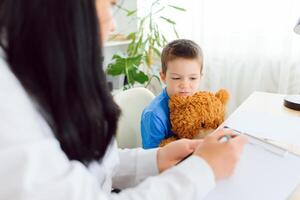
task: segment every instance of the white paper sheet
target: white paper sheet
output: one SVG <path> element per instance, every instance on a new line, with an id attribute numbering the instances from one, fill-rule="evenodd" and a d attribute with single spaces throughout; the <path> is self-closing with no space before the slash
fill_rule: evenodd
<path id="1" fill-rule="evenodd" d="M 276 116 L 268 114 L 263 113 L 263 114 L 259 113 L 249 112 L 239 112 L 235 113 L 227 119 L 225 124 L 232 128 L 252 135 L 258 137 L 270 139 L 277 141 L 283 142 L 283 143 L 296 145 L 300 147 L 300 117 L 294 116 Z"/>
<path id="2" fill-rule="evenodd" d="M 247 144 L 241 158 L 233 175 L 228 179 L 217 182 L 216 188 L 207 195 L 206 200 L 259 200 L 267 200 L 265 199 L 280 200 L 287 199 L 291 194 L 300 182 L 300 157 L 290 154 L 284 156 L 276 154 L 266 149 L 259 145 Z"/>

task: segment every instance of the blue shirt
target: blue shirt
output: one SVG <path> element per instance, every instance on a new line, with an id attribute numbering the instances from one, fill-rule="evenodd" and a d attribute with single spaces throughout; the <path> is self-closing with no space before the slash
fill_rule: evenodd
<path id="1" fill-rule="evenodd" d="M 160 142 L 164 139 L 174 135 L 172 131 L 171 130 L 171 126 L 169 118 L 169 109 L 168 105 L 169 101 L 169 97 L 165 88 L 162 92 L 161 94 L 154 98 L 154 99 L 144 110 L 142 114 L 141 121 L 141 128 L 142 144 L 144 149 L 154 148 L 159 146 Z"/>

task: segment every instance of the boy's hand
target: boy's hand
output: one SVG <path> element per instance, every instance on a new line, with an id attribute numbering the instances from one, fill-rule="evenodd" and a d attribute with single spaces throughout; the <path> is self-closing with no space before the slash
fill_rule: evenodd
<path id="1" fill-rule="evenodd" d="M 157 160 L 159 172 L 161 172 L 173 166 L 184 158 L 191 153 L 194 152 L 197 147 L 201 144 L 203 140 L 197 139 L 199 140 L 181 139 L 170 143 L 163 147 L 158 149 L 157 156 Z"/>

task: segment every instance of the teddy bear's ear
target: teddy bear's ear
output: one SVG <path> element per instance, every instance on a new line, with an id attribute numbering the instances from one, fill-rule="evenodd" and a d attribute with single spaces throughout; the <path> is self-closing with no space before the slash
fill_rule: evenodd
<path id="1" fill-rule="evenodd" d="M 227 90 L 223 89 L 220 90 L 214 95 L 218 98 L 218 100 L 219 98 L 223 105 L 224 105 L 228 102 L 229 96 L 229 94 Z"/>

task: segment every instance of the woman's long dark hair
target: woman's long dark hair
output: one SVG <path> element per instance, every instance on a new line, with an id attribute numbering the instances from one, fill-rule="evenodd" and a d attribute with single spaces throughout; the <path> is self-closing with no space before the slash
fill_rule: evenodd
<path id="1" fill-rule="evenodd" d="M 39 104 L 47 115 L 48 121 L 63 150 L 71 160 L 78 160 L 86 164 L 93 160 L 98 160 L 102 158 L 105 151 L 116 131 L 117 122 L 120 112 L 118 107 L 114 102 L 108 88 L 102 66 L 103 61 L 100 40 L 100 33 L 95 5 L 95 0 L 0 0 L 0 17 L 1 45 L 5 52 L 11 69 L 20 81 L 26 90 Z"/>

